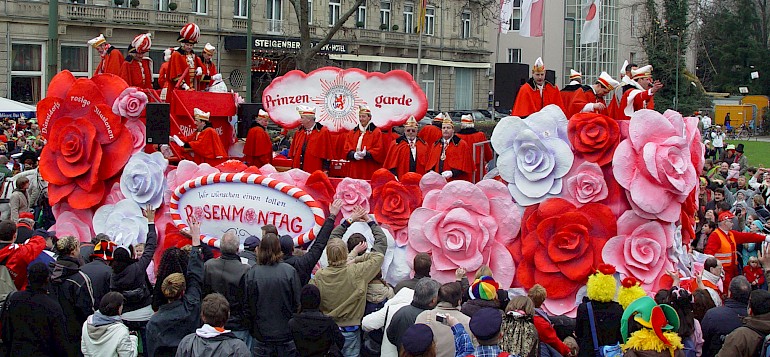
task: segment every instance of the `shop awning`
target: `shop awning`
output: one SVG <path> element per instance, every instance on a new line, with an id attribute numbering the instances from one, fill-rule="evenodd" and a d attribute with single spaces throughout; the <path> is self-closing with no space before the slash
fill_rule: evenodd
<path id="1" fill-rule="evenodd" d="M 5 98 L 0 97 L 0 118 L 9 117 L 15 119 L 23 117 L 26 118 L 36 118 L 36 107 L 34 106 L 15 101 Z"/>

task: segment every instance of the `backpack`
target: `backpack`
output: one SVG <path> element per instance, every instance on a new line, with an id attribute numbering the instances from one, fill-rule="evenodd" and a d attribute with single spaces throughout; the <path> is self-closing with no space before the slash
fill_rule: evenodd
<path id="1" fill-rule="evenodd" d="M 501 329 L 503 332 L 503 336 L 499 344 L 500 348 L 513 354 L 525 357 L 539 357 L 539 340 L 537 332 L 533 322 L 532 316 L 514 316 L 507 314 L 503 318 Z"/>
<path id="2" fill-rule="evenodd" d="M 4 304 L 7 298 L 10 294 L 17 291 L 16 287 L 9 270 L 5 265 L 9 259 L 10 255 L 0 262 L 0 310 Z"/>
<path id="3" fill-rule="evenodd" d="M 765 335 L 765 334 L 750 327 L 746 326 L 747 327 L 756 333 L 761 337 L 754 350 L 753 356 L 758 357 L 770 357 L 770 335 Z"/>

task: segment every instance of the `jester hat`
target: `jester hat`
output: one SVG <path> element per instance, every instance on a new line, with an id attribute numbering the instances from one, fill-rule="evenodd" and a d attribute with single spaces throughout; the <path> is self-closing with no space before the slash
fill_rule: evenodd
<path id="1" fill-rule="evenodd" d="M 649 296 L 645 296 L 636 300 L 627 307 L 623 314 L 621 322 L 621 332 L 624 343 L 628 341 L 628 319 L 633 316 L 635 321 L 641 324 L 645 328 L 653 330 L 657 337 L 667 346 L 671 346 L 671 342 L 663 335 L 664 330 L 678 331 L 679 325 L 679 318 L 673 307 L 665 304 L 659 305 Z"/>

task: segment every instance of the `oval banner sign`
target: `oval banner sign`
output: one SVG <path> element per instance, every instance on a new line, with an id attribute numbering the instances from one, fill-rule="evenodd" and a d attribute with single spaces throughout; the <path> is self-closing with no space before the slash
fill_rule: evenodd
<path id="1" fill-rule="evenodd" d="M 296 245 L 307 243 L 314 239 L 325 219 L 323 209 L 311 196 L 295 186 L 258 174 L 230 173 L 217 173 L 187 181 L 176 189 L 172 195 L 170 203 L 171 218 L 180 230 L 187 228 L 187 218 L 194 215 L 201 223 L 201 233 L 207 236 L 220 237 L 227 232 L 233 232 L 242 242 L 249 236 L 261 236 L 261 227 L 267 224 L 275 225 L 280 235 L 289 235 L 293 237 Z M 205 241 L 211 245 L 215 245 L 210 238 Z"/>

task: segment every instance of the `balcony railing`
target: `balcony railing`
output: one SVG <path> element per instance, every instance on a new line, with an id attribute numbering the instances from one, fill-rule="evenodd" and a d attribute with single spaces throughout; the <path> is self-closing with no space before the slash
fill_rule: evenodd
<path id="1" fill-rule="evenodd" d="M 282 34 L 283 32 L 283 26 L 284 22 L 283 20 L 273 19 L 268 19 L 267 22 L 267 33 L 274 34 Z"/>

